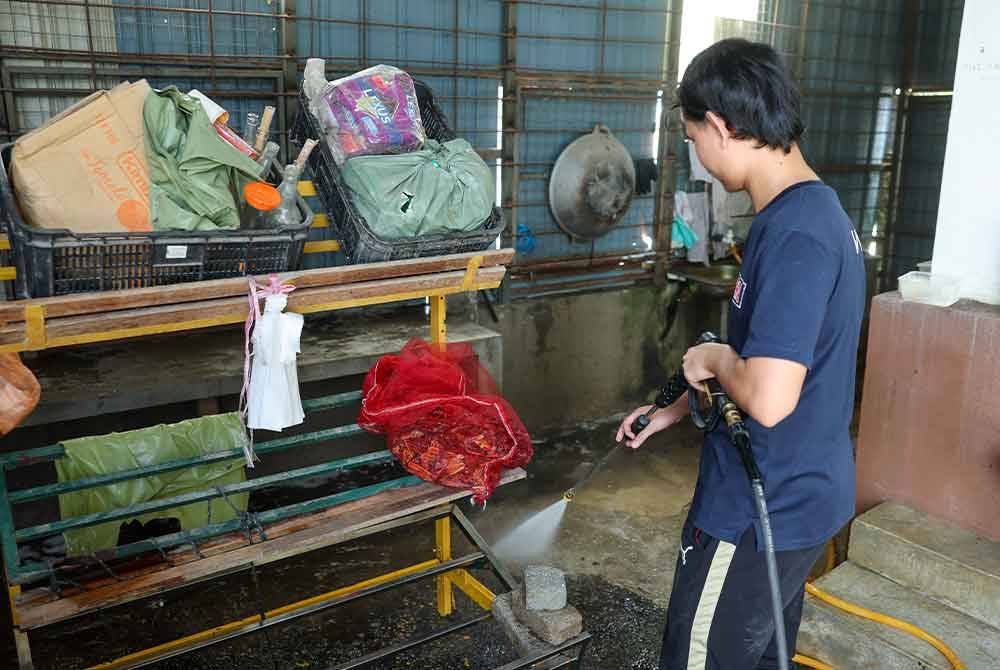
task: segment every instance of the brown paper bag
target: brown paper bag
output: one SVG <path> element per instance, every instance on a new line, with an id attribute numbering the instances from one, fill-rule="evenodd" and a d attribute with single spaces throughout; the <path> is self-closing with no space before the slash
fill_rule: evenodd
<path id="1" fill-rule="evenodd" d="M 145 150 L 143 111 L 145 99 L 150 89 L 145 79 L 134 83 L 123 83 L 109 91 L 98 91 L 17 140 L 12 153 L 11 178 L 21 211 L 28 225 L 43 228 L 67 229 L 77 233 L 93 233 L 125 231 L 142 232 L 151 230 L 149 207 L 149 178 Z"/>
<path id="2" fill-rule="evenodd" d="M 0 435 L 4 435 L 12 430 L 34 410 L 40 400 L 40 386 L 34 375 L 21 361 L 18 355 L 13 353 L 0 353 Z"/>

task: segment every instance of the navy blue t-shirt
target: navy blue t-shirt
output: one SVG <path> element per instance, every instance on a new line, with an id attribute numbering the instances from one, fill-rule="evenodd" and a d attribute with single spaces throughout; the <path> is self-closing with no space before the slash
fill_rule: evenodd
<path id="1" fill-rule="evenodd" d="M 807 181 L 787 188 L 754 216 L 730 308 L 729 343 L 744 359 L 757 356 L 801 362 L 808 369 L 798 405 L 789 416 L 770 430 L 747 416 L 754 453 L 763 477 L 777 550 L 803 549 L 824 543 L 849 521 L 855 510 L 855 464 L 849 430 L 854 406 L 856 360 L 865 300 L 865 271 L 861 243 L 835 192 L 820 181 Z M 695 525 L 713 537 L 735 544 L 752 523 L 756 527 L 759 549 L 762 543 L 748 478 L 722 421 L 718 429 L 706 435 L 691 515 Z"/>

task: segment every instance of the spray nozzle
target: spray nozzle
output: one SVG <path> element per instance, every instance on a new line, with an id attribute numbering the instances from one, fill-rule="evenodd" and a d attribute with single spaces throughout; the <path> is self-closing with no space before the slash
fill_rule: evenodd
<path id="1" fill-rule="evenodd" d="M 575 492 L 575 488 L 570 488 L 563 493 L 563 498 L 566 502 L 570 502 L 574 500 L 576 494 Z"/>

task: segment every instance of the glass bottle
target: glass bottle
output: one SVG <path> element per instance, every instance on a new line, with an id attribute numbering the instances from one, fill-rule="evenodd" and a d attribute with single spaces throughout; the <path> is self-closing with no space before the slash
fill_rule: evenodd
<path id="1" fill-rule="evenodd" d="M 278 188 L 281 198 L 281 203 L 268 214 L 267 219 L 270 226 L 277 228 L 296 226 L 302 223 L 301 212 L 298 206 L 298 184 L 308 158 L 317 143 L 317 140 L 309 139 L 304 144 L 295 162 L 285 167 L 282 181 Z"/>
<path id="2" fill-rule="evenodd" d="M 283 173 L 283 179 L 277 190 L 280 195 L 280 204 L 265 214 L 267 226 L 277 229 L 296 226 L 302 223 L 301 213 L 298 207 L 298 184 L 303 170 L 298 164 L 294 163 L 286 166 Z"/>
<path id="3" fill-rule="evenodd" d="M 272 165 L 279 151 L 279 145 L 274 142 L 268 142 L 265 146 L 263 151 L 256 161 L 261 167 L 259 175 L 261 179 L 265 180 L 269 177 Z"/>
<path id="4" fill-rule="evenodd" d="M 246 118 L 242 138 L 248 144 L 252 146 L 255 140 L 260 120 L 260 116 L 254 112 L 248 112 Z"/>
<path id="5" fill-rule="evenodd" d="M 282 198 L 277 188 L 263 182 L 251 182 L 245 186 L 243 192 L 244 202 L 241 214 L 241 229 L 258 229 L 270 227 L 270 218 L 275 210 L 280 207 Z"/>

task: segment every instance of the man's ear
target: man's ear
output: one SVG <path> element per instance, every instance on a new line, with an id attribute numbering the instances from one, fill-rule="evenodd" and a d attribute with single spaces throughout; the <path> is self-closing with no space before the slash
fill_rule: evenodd
<path id="1" fill-rule="evenodd" d="M 714 130 L 715 139 L 720 142 L 720 148 L 726 149 L 731 137 L 730 132 L 726 121 L 719 115 L 711 111 L 706 111 L 706 121 L 710 127 Z"/>

